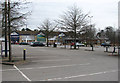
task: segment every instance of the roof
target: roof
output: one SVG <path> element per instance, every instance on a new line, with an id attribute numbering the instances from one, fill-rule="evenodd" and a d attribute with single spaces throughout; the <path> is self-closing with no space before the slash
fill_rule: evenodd
<path id="1" fill-rule="evenodd" d="M 40 33 L 39 31 L 15 31 L 20 35 L 36 35 Z"/>
<path id="2" fill-rule="evenodd" d="M 52 37 L 54 38 L 50 38 L 47 40 L 56 40 L 57 36 Z"/>
<path id="3" fill-rule="evenodd" d="M 11 35 L 11 36 L 18 35 L 20 35 L 16 32 L 12 32 Z"/>

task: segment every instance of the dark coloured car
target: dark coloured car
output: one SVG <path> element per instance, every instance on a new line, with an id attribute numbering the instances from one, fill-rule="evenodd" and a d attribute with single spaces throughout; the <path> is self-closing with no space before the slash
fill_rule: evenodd
<path id="1" fill-rule="evenodd" d="M 34 42 L 30 45 L 33 46 L 46 46 L 42 43 L 38 42 Z"/>
<path id="2" fill-rule="evenodd" d="M 21 43 L 18 44 L 20 45 L 29 45 L 29 44 L 25 42 L 21 42 Z"/>
<path id="3" fill-rule="evenodd" d="M 110 47 L 112 45 L 107 43 L 103 43 L 100 45 L 106 47 L 106 46 Z"/>

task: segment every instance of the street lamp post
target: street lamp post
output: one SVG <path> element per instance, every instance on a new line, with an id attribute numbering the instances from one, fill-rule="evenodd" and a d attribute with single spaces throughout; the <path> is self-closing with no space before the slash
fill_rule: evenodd
<path id="1" fill-rule="evenodd" d="M 93 16 L 88 16 L 90 19 L 90 26 L 91 24 L 91 18 L 93 18 Z"/>
<path id="2" fill-rule="evenodd" d="M 94 51 L 93 46 L 93 37 L 91 40 L 90 38 L 90 43 L 92 44 L 89 45 L 91 45 L 92 49 L 92 51 Z M 90 30 L 92 26 L 91 22 L 91 18 L 93 18 L 93 16 L 88 16 L 90 19 Z M 92 40 L 92 43 L 91 43 L 91 42 Z"/>

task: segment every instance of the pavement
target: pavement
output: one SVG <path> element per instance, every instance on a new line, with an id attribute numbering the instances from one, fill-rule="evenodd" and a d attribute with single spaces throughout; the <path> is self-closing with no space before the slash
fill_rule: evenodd
<path id="1" fill-rule="evenodd" d="M 16 59 L 23 60 L 23 49 L 26 49 L 26 53 L 27 59 L 29 62 L 23 64 L 7 65 L 2 65 L 2 69 L 0 70 L 2 73 L 2 81 L 118 81 L 118 57 L 116 56 L 107 56 L 111 53 L 104 52 L 105 48 L 104 47 L 96 46 L 94 50 L 94 51 L 86 51 L 86 49 L 89 50 L 92 48 L 90 47 L 80 47 L 79 49 L 75 50 L 70 50 L 68 45 L 66 50 L 64 47 L 60 46 L 56 48 L 50 47 L 33 47 L 21 45 L 12 45 L 13 54 L 12 54 L 15 60 Z M 110 48 L 109 51 L 112 51 L 113 49 L 114 48 Z"/>

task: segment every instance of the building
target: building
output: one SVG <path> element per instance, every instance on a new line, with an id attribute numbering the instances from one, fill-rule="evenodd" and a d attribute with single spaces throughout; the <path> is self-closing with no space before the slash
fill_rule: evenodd
<path id="1" fill-rule="evenodd" d="M 14 43 L 12 44 L 16 43 L 27 42 L 25 43 L 40 41 L 38 42 L 46 43 L 46 39 L 44 33 L 41 31 L 15 31 L 17 32 L 12 32 L 11 35 L 11 43 Z M 72 33 L 68 32 L 53 32 L 49 35 L 49 39 L 48 39 L 50 44 L 52 44 L 56 42 L 58 43 L 65 44 L 72 44 L 70 43 L 74 42 L 74 34 L 71 32 Z M 92 40 L 93 41 L 94 41 L 95 44 L 97 42 L 102 43 L 104 39 L 103 37 L 103 39 L 99 38 Z M 84 38 L 83 40 L 80 36 L 79 38 L 76 38 L 76 42 L 83 43 L 85 43 Z M 87 41 L 91 42 L 92 41 L 87 40 Z"/>
<path id="2" fill-rule="evenodd" d="M 44 41 L 45 42 L 46 41 L 45 37 L 43 37 L 41 33 L 38 31 L 15 31 L 17 32 L 12 32 L 11 35 L 11 43 L 17 43 L 26 42 L 26 43 L 30 42 L 34 42 L 38 41 L 43 42 Z"/>

